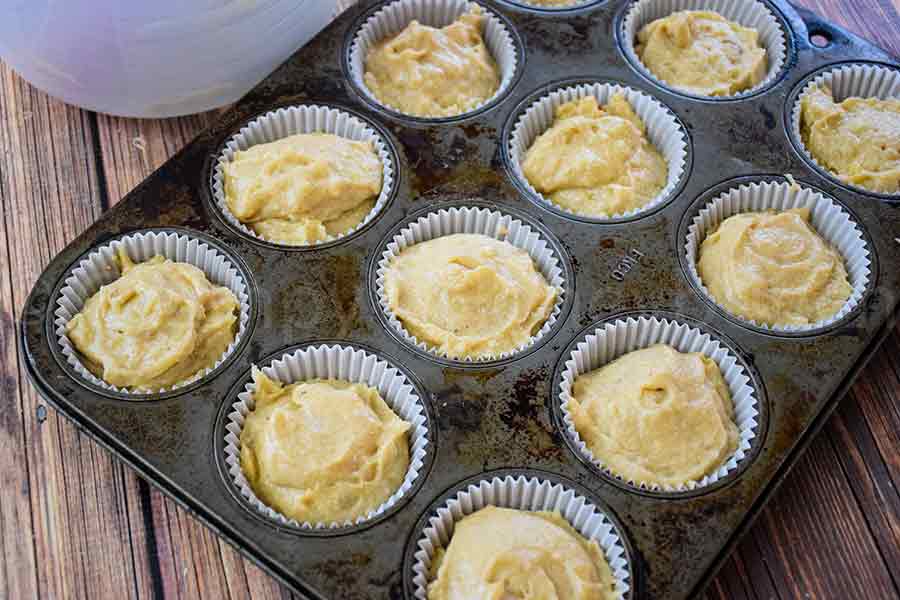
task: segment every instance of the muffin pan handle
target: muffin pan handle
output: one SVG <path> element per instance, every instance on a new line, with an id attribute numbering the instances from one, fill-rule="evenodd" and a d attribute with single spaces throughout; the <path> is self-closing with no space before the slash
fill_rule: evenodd
<path id="1" fill-rule="evenodd" d="M 845 47 L 851 45 L 851 38 L 839 27 L 821 18 L 810 10 L 800 7 L 794 7 L 807 31 L 796 31 L 799 40 L 813 50 L 838 51 L 841 46 Z"/>

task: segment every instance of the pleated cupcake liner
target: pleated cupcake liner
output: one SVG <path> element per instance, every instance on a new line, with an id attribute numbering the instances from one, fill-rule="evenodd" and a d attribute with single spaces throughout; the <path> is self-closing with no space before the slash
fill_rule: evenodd
<path id="1" fill-rule="evenodd" d="M 625 318 L 598 324 L 597 328 L 578 343 L 566 360 L 558 392 L 565 433 L 574 444 L 578 452 L 603 472 L 637 489 L 669 493 L 688 492 L 712 485 L 735 471 L 748 456 L 759 429 L 758 417 L 760 413 L 759 396 L 749 375 L 741 362 L 727 345 L 712 335 L 689 325 L 666 318 L 651 316 Z M 730 391 L 734 408 L 734 418 L 740 435 L 737 450 L 713 472 L 698 480 L 689 480 L 678 486 L 665 486 L 650 482 L 631 480 L 615 472 L 590 450 L 577 431 L 570 410 L 575 380 L 580 376 L 600 368 L 628 353 L 655 345 L 666 344 L 683 353 L 702 353 L 717 364 Z"/>
<path id="2" fill-rule="evenodd" d="M 861 228 L 849 213 L 835 201 L 820 192 L 790 181 L 761 181 L 735 187 L 716 197 L 700 210 L 689 226 L 684 247 L 689 276 L 708 299 L 719 306 L 739 322 L 768 331 L 792 333 L 810 332 L 828 327 L 842 320 L 857 307 L 867 291 L 870 280 L 870 252 Z M 768 325 L 735 314 L 719 304 L 704 284 L 697 268 L 702 242 L 726 219 L 740 213 L 771 210 L 782 211 L 796 208 L 809 208 L 811 217 L 811 224 L 818 234 L 839 251 L 844 261 L 852 291 L 851 295 L 839 312 L 826 319 L 806 325 Z"/>
<path id="3" fill-rule="evenodd" d="M 337 108 L 318 105 L 297 105 L 271 111 L 250 121 L 228 140 L 216 161 L 212 176 L 212 192 L 217 206 L 227 221 L 234 227 L 249 237 L 288 247 L 309 247 L 342 239 L 354 233 L 368 224 L 380 213 L 390 199 L 395 183 L 394 165 L 388 144 L 375 128 L 360 118 Z M 226 164 L 232 161 L 238 152 L 247 150 L 253 146 L 276 141 L 294 135 L 312 133 L 331 134 L 354 141 L 371 142 L 382 163 L 382 185 L 374 206 L 360 223 L 337 235 L 329 235 L 326 239 L 303 245 L 287 244 L 278 240 L 270 240 L 258 234 L 236 217 L 231 210 L 226 199 L 224 169 Z"/>
<path id="4" fill-rule="evenodd" d="M 286 516 L 262 501 L 255 493 L 243 473 L 240 458 L 242 430 L 247 417 L 255 408 L 255 383 L 250 379 L 238 395 L 226 417 L 224 454 L 228 473 L 243 498 L 260 514 L 279 525 L 305 530 L 333 530 L 356 526 L 372 520 L 390 509 L 407 496 L 419 477 L 429 450 L 428 429 L 429 425 L 423 399 L 418 394 L 415 387 L 403 372 L 388 361 L 376 355 L 351 345 L 320 345 L 305 347 L 284 355 L 260 369 L 265 375 L 284 384 L 289 384 L 316 379 L 333 379 L 364 384 L 376 389 L 389 407 L 401 418 L 412 426 L 409 435 L 409 466 L 402 484 L 388 499 L 375 509 L 353 520 L 330 522 L 301 522 Z"/>
<path id="5" fill-rule="evenodd" d="M 855 184 L 848 183 L 819 162 L 806 146 L 801 132 L 802 120 L 802 101 L 812 90 L 824 86 L 830 87 L 835 101 L 840 102 L 852 97 L 887 99 L 892 98 L 900 98 L 900 70 L 872 64 L 858 63 L 841 65 L 826 69 L 808 81 L 792 106 L 791 115 L 791 132 L 804 157 L 828 177 L 843 186 L 865 193 L 880 193 Z M 900 192 L 886 195 L 900 197 Z"/>
<path id="6" fill-rule="evenodd" d="M 207 376 L 230 356 L 246 334 L 250 317 L 250 300 L 248 283 L 229 257 L 217 248 L 200 239 L 181 233 L 149 230 L 126 235 L 99 246 L 68 272 L 55 302 L 54 323 L 58 344 L 67 363 L 82 378 L 94 385 L 119 394 L 133 395 L 162 394 L 192 383 Z M 110 284 L 122 275 L 116 259 L 120 247 L 124 249 L 133 262 L 140 263 L 159 255 L 175 262 L 188 263 L 202 270 L 211 283 L 228 288 L 238 300 L 240 308 L 237 332 L 233 341 L 212 367 L 202 370 L 189 379 L 172 386 L 150 391 L 134 391 L 109 384 L 93 374 L 83 363 L 81 356 L 67 335 L 66 326 L 73 317 L 82 311 L 87 300 L 99 291 L 102 286 Z"/>
<path id="7" fill-rule="evenodd" d="M 658 100 L 642 92 L 618 83 L 587 83 L 561 88 L 549 93 L 532 103 L 518 119 L 511 132 L 508 144 L 508 153 L 513 173 L 532 195 L 547 205 L 581 218 L 589 218 L 598 222 L 631 217 L 649 212 L 672 199 L 684 175 L 689 150 L 687 133 L 673 113 Z M 556 110 L 563 104 L 591 96 L 595 97 L 601 106 L 605 106 L 615 94 L 623 94 L 637 115 L 645 123 L 648 139 L 666 160 L 668 171 L 666 185 L 655 197 L 642 207 L 607 217 L 587 217 L 564 209 L 536 190 L 526 177 L 522 169 L 522 162 L 536 139 L 553 125 Z"/>
<path id="8" fill-rule="evenodd" d="M 635 0 L 627 11 L 622 21 L 621 30 L 623 50 L 627 56 L 645 76 L 678 93 L 704 98 L 740 98 L 757 92 L 771 85 L 781 73 L 787 61 L 789 48 L 788 35 L 776 14 L 764 3 L 757 0 Z M 728 96 L 706 96 L 694 94 L 677 88 L 653 74 L 644 64 L 639 57 L 635 47 L 638 33 L 646 25 L 658 19 L 667 17 L 673 13 L 686 10 L 697 11 L 713 11 L 738 24 L 758 31 L 760 44 L 766 50 L 767 62 L 767 74 L 760 83 L 747 90 Z"/>
<path id="9" fill-rule="evenodd" d="M 397 35 L 414 20 L 424 25 L 439 28 L 450 25 L 477 3 L 466 0 L 398 0 L 387 5 L 367 19 L 356 34 L 349 51 L 350 78 L 369 100 L 395 112 L 405 114 L 403 110 L 378 100 L 367 86 L 364 79 L 367 55 L 370 49 L 384 40 Z M 506 92 L 514 80 L 518 67 L 518 54 L 514 37 L 496 14 L 484 5 L 479 4 L 484 14 L 482 34 L 486 47 L 498 66 L 500 73 L 500 84 L 496 92 L 488 99 L 474 106 L 463 113 L 449 117 L 432 115 L 408 115 L 416 118 L 431 119 L 457 118 L 472 114 L 492 102 Z"/>
<path id="10" fill-rule="evenodd" d="M 486 478 L 459 491 L 431 515 L 416 544 L 411 575 L 416 600 L 426 600 L 430 573 L 435 554 L 449 544 L 457 522 L 469 515 L 488 506 L 494 506 L 521 510 L 558 512 L 575 530 L 589 540 L 597 542 L 609 565 L 616 585 L 616 599 L 631 598 L 630 557 L 622 541 L 623 535 L 601 509 L 584 497 L 564 485 L 535 477 L 517 476 Z"/>
<path id="11" fill-rule="evenodd" d="M 539 231 L 518 218 L 485 208 L 464 206 L 438 210 L 421 217 L 401 230 L 384 249 L 378 263 L 375 283 L 378 303 L 388 320 L 389 326 L 410 345 L 439 358 L 473 363 L 488 362 L 509 358 L 529 348 L 550 332 L 560 316 L 567 291 L 567 285 L 561 259 L 552 246 Z M 385 274 L 393 258 L 410 246 L 453 234 L 480 234 L 507 242 L 529 254 L 538 270 L 550 286 L 556 288 L 556 300 L 551 313 L 537 333 L 526 342 L 514 350 L 489 356 L 460 358 L 451 356 L 417 338 L 408 331 L 391 309 L 384 287 Z"/>

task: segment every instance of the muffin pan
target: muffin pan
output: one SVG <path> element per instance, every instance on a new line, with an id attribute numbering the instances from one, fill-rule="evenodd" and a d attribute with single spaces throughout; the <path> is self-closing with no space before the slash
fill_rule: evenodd
<path id="1" fill-rule="evenodd" d="M 585 3 L 563 11 L 532 8 L 525 2 L 483 1 L 505 25 L 517 49 L 517 71 L 501 96 L 465 117 L 435 120 L 408 118 L 373 103 L 351 81 L 350 51 L 359 28 L 385 4 L 365 2 L 348 10 L 213 125 L 111 209 L 53 260 L 36 284 L 22 313 L 21 336 L 29 377 L 48 402 L 289 587 L 310 598 L 413 598 L 421 594 L 417 552 L 446 503 L 480 485 L 526 486 L 540 481 L 582 496 L 615 531 L 617 569 L 627 574 L 627 598 L 678 599 L 699 594 L 893 325 L 900 286 L 898 198 L 847 187 L 819 170 L 790 134 L 793 104 L 806 82 L 832 65 L 856 63 L 898 68 L 888 53 L 781 0 L 762 0 L 787 33 L 782 71 L 757 92 L 720 100 L 699 99 L 670 90 L 644 75 L 625 54 L 621 31 L 632 0 Z M 392 506 L 352 526 L 308 528 L 269 516 L 245 497 L 230 469 L 232 422 L 253 365 L 266 366 L 309 346 L 356 348 L 398 369 L 422 402 L 420 415 L 426 425 L 417 475 Z M 670 492 L 623 483 L 589 461 L 567 431 L 559 393 L 567 362 L 581 341 L 607 324 L 642 320 L 680 324 L 721 344 L 754 391 L 755 428 L 750 427 L 742 457 L 711 484 Z M 174 233 L 203 242 L 225 257 L 246 284 L 247 318 L 242 337 L 222 363 L 199 381 L 157 394 L 123 394 L 90 381 L 71 365 L 56 333 L 57 301 L 71 271 L 98 249 L 123 236 L 146 230 Z M 377 298 L 377 265 L 394 237 L 422 216 L 452 208 L 483 208 L 520 220 L 540 236 L 558 258 L 564 296 L 555 321 L 536 342 L 514 354 L 483 362 L 449 361 L 417 347 L 394 328 Z M 799 331 L 768 330 L 734 318 L 711 301 L 693 278 L 685 249 L 691 226 L 709 204 L 735 188 L 784 180 L 787 174 L 826 199 L 857 228 L 866 251 L 868 276 L 853 307 L 825 327 Z M 394 185 L 369 220 L 344 237 L 308 247 L 282 247 L 251 236 L 224 214 L 215 198 L 216 161 L 241 129 L 271 111 L 301 105 L 331 106 L 359 120 L 383 141 Z M 522 184 L 510 160 L 508 140 L 520 116 L 537 100 L 557 90 L 595 83 L 626 86 L 658 102 L 682 124 L 687 134 L 683 173 L 668 198 L 650 210 L 603 221 L 581 219 L 551 208 Z M 811 31 L 829 41 L 823 48 L 809 43 Z"/>

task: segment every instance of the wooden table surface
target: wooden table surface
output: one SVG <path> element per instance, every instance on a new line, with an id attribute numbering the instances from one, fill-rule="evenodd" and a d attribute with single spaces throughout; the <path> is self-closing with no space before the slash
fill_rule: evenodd
<path id="1" fill-rule="evenodd" d="M 31 286 L 49 260 L 93 221 L 215 118 L 215 112 L 170 120 L 128 120 L 86 112 L 47 97 L 0 64 L 0 367 L 0 599 L 61 598 L 252 598 L 258 600 L 291 597 L 289 592 L 47 407 L 24 378 L 24 366 L 15 340 L 17 318 Z M 900 327 L 890 337 L 711 586 L 707 598 L 739 599 L 800 598 L 900 598 L 900 339 Z M 866 37 L 900 57 L 900 0 L 804 0 L 798 2 Z"/>

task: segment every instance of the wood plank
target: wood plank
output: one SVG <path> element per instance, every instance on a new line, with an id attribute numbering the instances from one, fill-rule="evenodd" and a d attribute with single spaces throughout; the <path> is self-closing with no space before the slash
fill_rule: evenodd
<path id="1" fill-rule="evenodd" d="M 891 359 L 900 348 L 900 336 L 893 335 L 855 386 L 850 396 L 843 404 L 832 422 L 833 430 L 832 440 L 838 452 L 841 466 L 851 484 L 853 494 L 864 509 L 864 514 L 871 533 L 885 561 L 895 585 L 900 589 L 900 472 L 900 408 L 897 403 L 900 381 L 896 365 Z"/>
<path id="2" fill-rule="evenodd" d="M 122 197 L 215 120 L 220 110 L 181 118 L 159 120 L 127 119 L 97 114 L 97 127 L 106 186 L 105 191 L 111 205 L 119 201 Z"/>
<path id="3" fill-rule="evenodd" d="M 135 580 L 129 533 L 133 528 L 123 491 L 124 469 L 106 452 L 76 432 L 75 428 L 47 407 L 23 378 L 22 359 L 15 344 L 15 320 L 27 294 L 44 266 L 64 245 L 101 214 L 89 115 L 53 100 L 21 81 L 6 65 L 0 65 L 0 200 L 2 207 L 2 325 L 3 424 L 0 442 L 3 453 L 3 484 L 0 488 L 4 565 L 0 596 L 8 598 L 112 597 L 117 594 L 135 595 Z"/>
<path id="4" fill-rule="evenodd" d="M 875 508 L 870 502 L 862 503 L 854 494 L 853 485 L 839 465 L 843 459 L 841 452 L 852 454 L 852 450 L 837 448 L 833 440 L 841 438 L 836 431 L 840 415 L 831 421 L 798 463 L 785 483 L 763 512 L 756 524 L 708 589 L 706 598 L 892 598 L 900 595 L 882 547 L 872 536 L 867 518 Z M 865 487 L 878 486 L 870 477 L 858 474 L 857 484 L 865 480 Z M 751 565 L 753 572 L 748 574 L 744 565 Z"/>
<path id="5" fill-rule="evenodd" d="M 14 294 L 14 280 L 11 236 L 7 234 L 6 215 L 12 209 L 10 197 L 14 188 L 11 134 L 10 127 L 0 120 L 0 171 L 0 214 L 3 218 L 0 228 L 0 324 L 0 446 L 0 521 L 0 598 L 35 598 L 38 589 L 34 525 L 31 513 L 31 492 L 25 443 L 25 425 L 22 415 L 22 391 L 20 387 L 16 341 Z M 0 115 L 10 114 L 6 90 L 9 79 L 0 70 L 0 79 L 4 83 L 0 88 Z"/>
<path id="6" fill-rule="evenodd" d="M 272 599 L 286 597 L 286 590 L 210 532 L 174 503 L 152 488 L 148 494 L 152 516 L 155 556 L 146 556 L 151 577 L 158 577 L 161 591 L 166 598 L 245 598 Z M 216 118 L 217 111 L 185 118 L 161 120 L 132 120 L 99 115 L 97 119 L 98 138 L 107 195 L 111 206 Z"/>
<path id="7" fill-rule="evenodd" d="M 818 437 L 775 499 L 767 508 L 760 521 L 760 530 L 770 542 L 770 551 L 763 553 L 763 560 L 786 597 L 833 598 L 893 598 L 899 593 L 891 578 L 884 558 L 869 532 L 865 519 L 865 509 L 861 508 L 852 492 L 852 486 L 839 468 L 839 455 L 834 445 L 834 421 L 830 421 L 822 435 Z"/>

